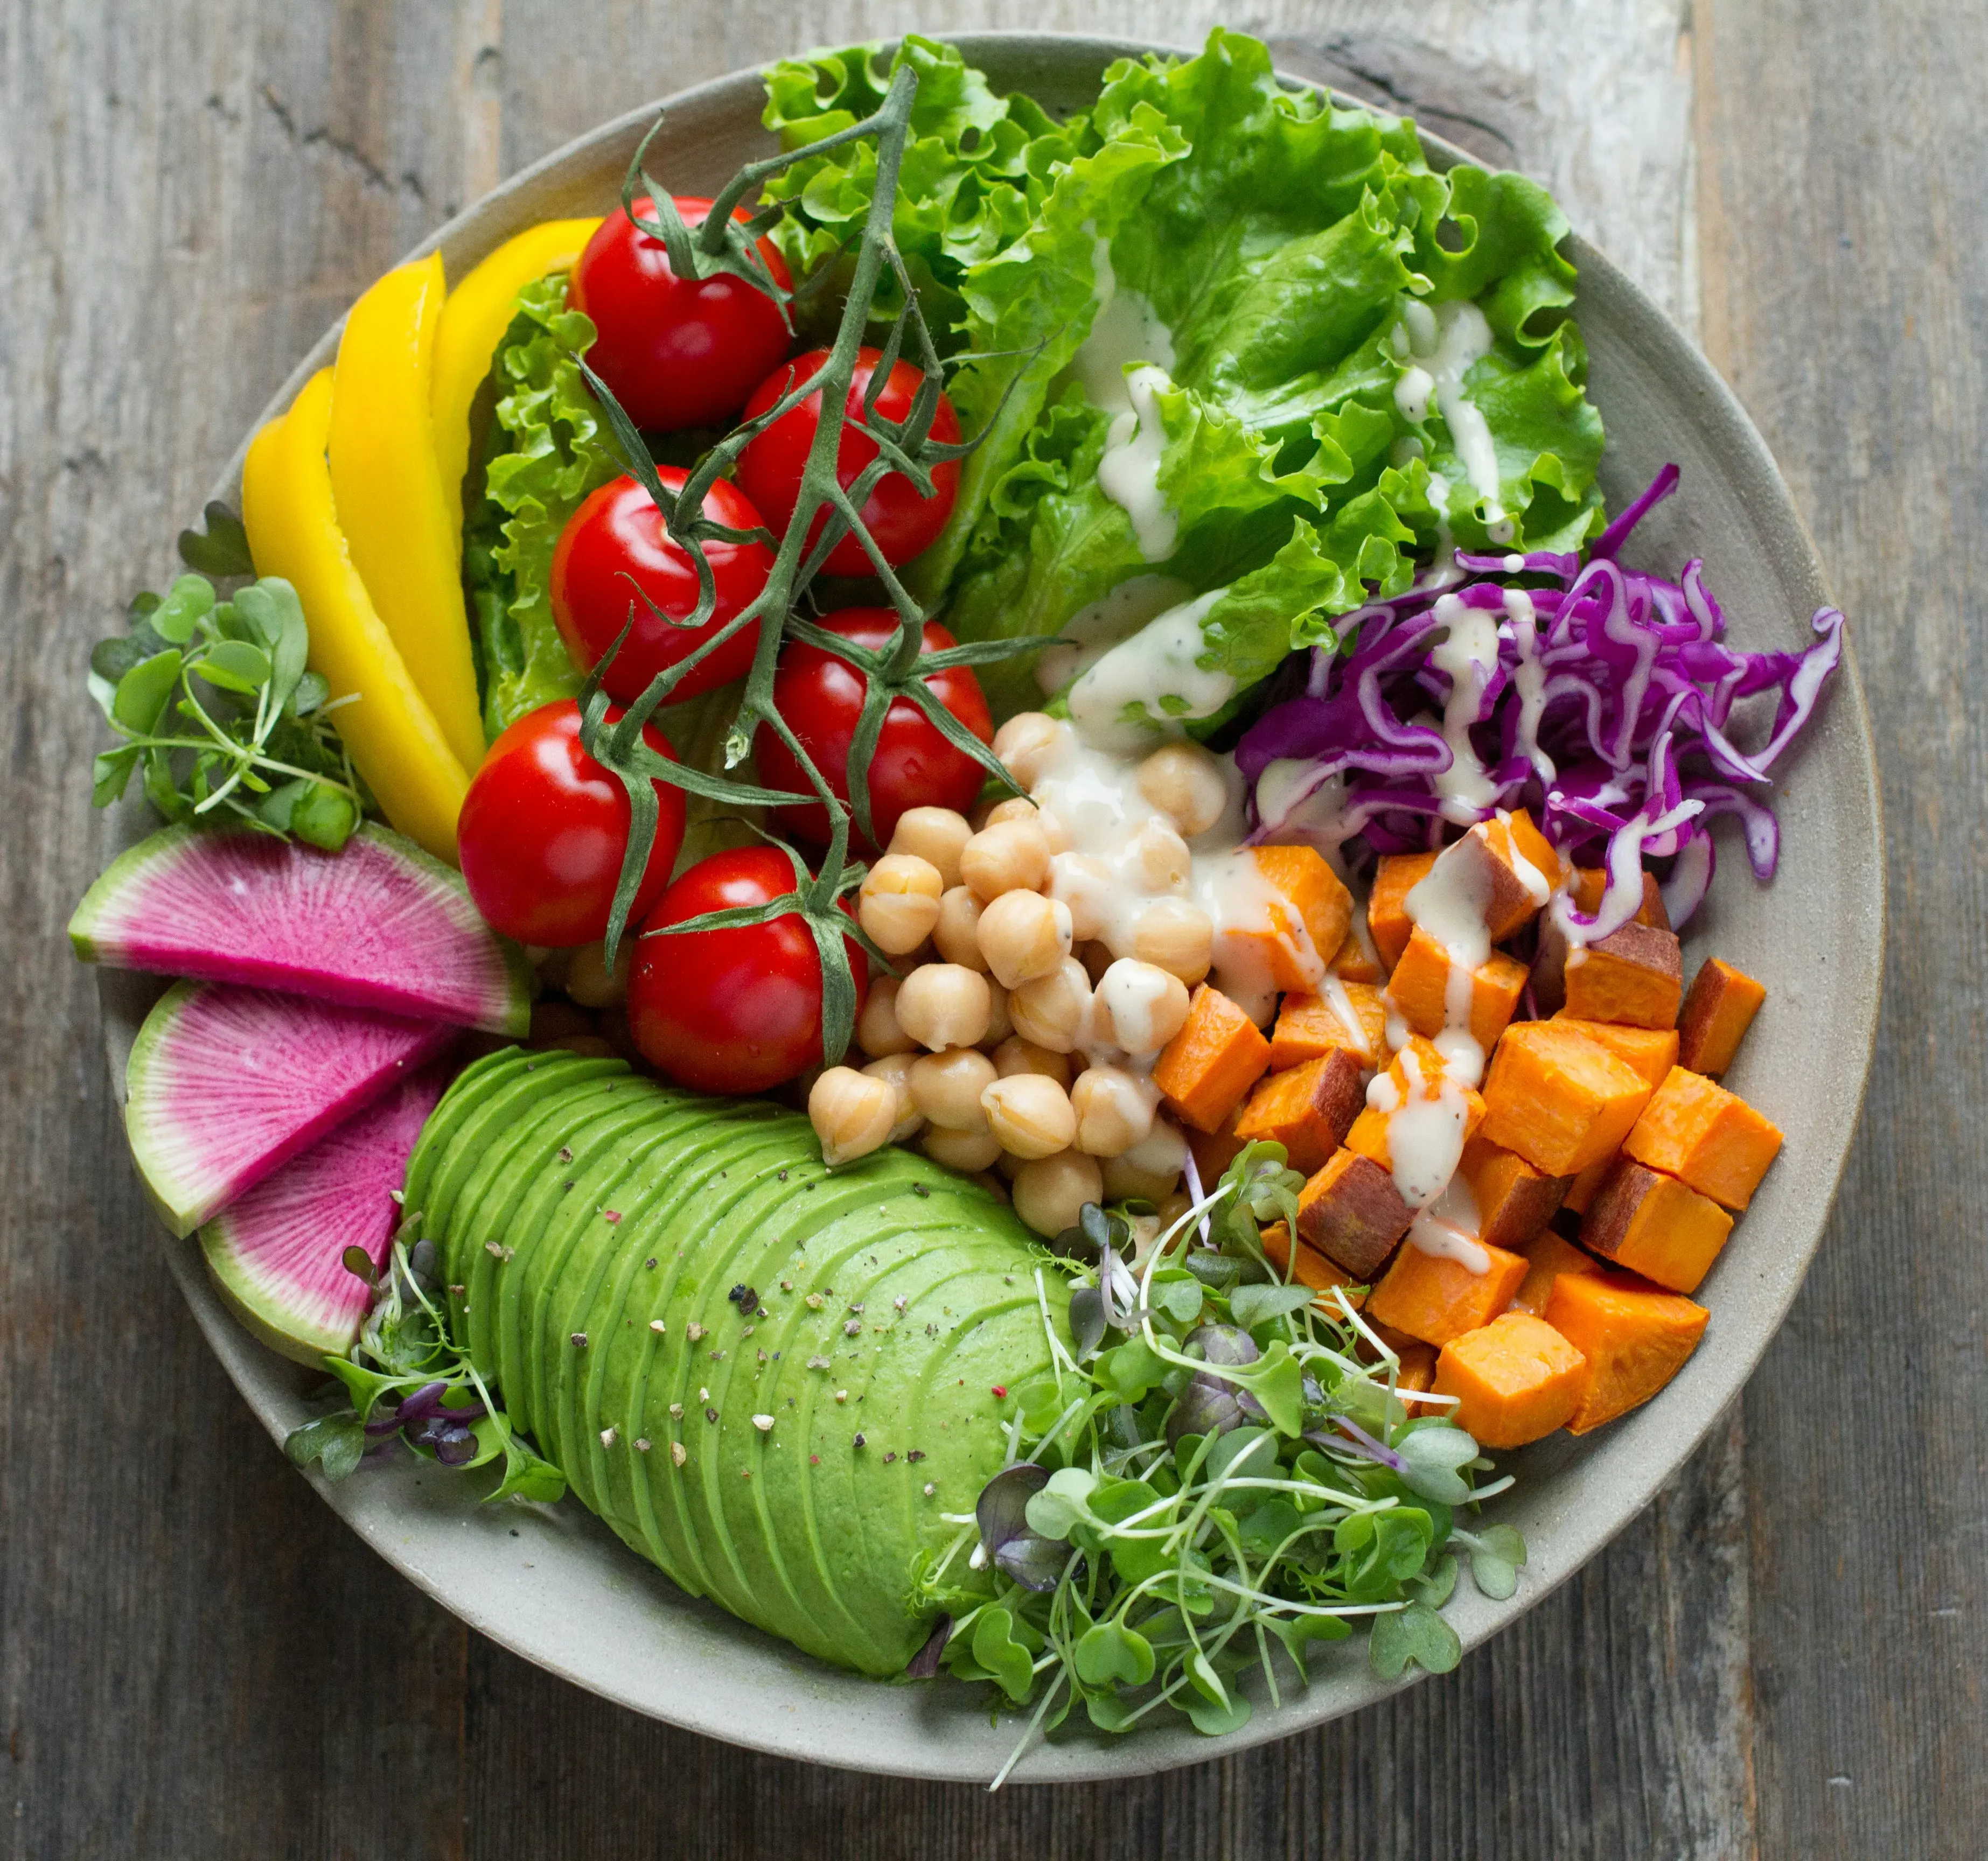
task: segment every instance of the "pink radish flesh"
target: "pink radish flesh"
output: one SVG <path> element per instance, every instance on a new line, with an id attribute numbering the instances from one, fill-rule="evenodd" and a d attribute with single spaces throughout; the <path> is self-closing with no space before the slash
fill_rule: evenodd
<path id="1" fill-rule="evenodd" d="M 79 957 L 111 966 L 270 988 L 406 1016 L 521 1035 L 529 1022 L 529 977 L 522 951 L 499 939 L 478 914 L 459 876 L 401 837 L 377 827 L 363 828 L 337 855 L 252 831 L 179 828 L 164 829 L 119 857 L 90 889 L 69 927 Z"/>
<path id="2" fill-rule="evenodd" d="M 384 1266 L 400 1214 L 393 1193 L 401 1188 L 408 1157 L 452 1069 L 445 1065 L 430 1065 L 367 1106 L 251 1189 L 201 1230 L 201 1239 L 209 1270 L 229 1303 L 266 1343 L 306 1363 L 349 1347 L 369 1305 L 370 1288 L 344 1265 L 347 1248 L 362 1248 L 377 1270 Z"/>
<path id="3" fill-rule="evenodd" d="M 438 1054 L 458 1032 L 448 1026 L 221 984 L 180 982 L 163 996 L 141 1029 L 127 1068 L 127 1126 L 140 1171 L 176 1234 L 188 1234 L 283 1164 Z"/>

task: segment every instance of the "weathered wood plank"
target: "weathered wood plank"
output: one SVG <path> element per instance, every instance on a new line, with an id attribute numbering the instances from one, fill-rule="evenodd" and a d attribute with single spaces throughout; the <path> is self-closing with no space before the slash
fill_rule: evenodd
<path id="1" fill-rule="evenodd" d="M 1988 1263 L 1979 1244 L 1988 1126 L 1988 1049 L 1983 1045 L 1988 859 L 1980 822 L 1988 751 L 1980 595 L 1988 522 L 1979 434 L 1987 413 L 1980 333 L 1988 315 L 1988 265 L 1973 231 L 1988 157 L 1988 127 L 1955 76 L 1988 59 L 1988 19 L 1977 5 L 1848 8 L 1787 0 L 1719 0 L 1699 7 L 1706 343 L 1775 447 L 1854 623 L 1879 747 L 1888 830 L 1890 927 L 1884 1025 L 1864 1124 L 1831 1235 L 1750 1393 L 1753 1634 L 1763 1849 L 1772 1854 L 1977 1856 L 1988 1812 L 1988 1600 L 1983 1576 L 1988 1537 Z"/>

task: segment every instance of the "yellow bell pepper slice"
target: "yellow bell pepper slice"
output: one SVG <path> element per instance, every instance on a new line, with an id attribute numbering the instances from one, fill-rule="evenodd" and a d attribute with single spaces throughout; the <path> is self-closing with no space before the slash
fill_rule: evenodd
<path id="1" fill-rule="evenodd" d="M 316 374 L 299 393 L 288 415 L 261 428 L 249 447 L 242 478 L 242 515 L 257 572 L 289 579 L 299 595 L 309 629 L 309 666 L 326 680 L 333 701 L 351 698 L 333 714 L 340 735 L 391 824 L 439 858 L 457 863 L 456 824 L 470 778 L 412 679 L 353 561 L 337 522 L 326 452 L 333 397 L 333 370 Z"/>
<path id="2" fill-rule="evenodd" d="M 360 298 L 347 316 L 334 373 L 329 432 L 329 464 L 336 515 L 355 566 L 416 687 L 428 701 L 458 762 L 473 772 L 485 752 L 455 525 L 451 518 L 434 440 L 431 403 L 434 344 L 444 302 L 444 269 L 438 254 L 387 273 Z"/>
<path id="3" fill-rule="evenodd" d="M 462 481 L 468 469 L 472 406 L 514 315 L 516 299 L 525 286 L 554 271 L 570 270 L 601 220 L 596 217 L 546 221 L 516 235 L 485 258 L 458 283 L 447 297 L 434 340 L 431 393 L 434 431 L 441 475 L 460 549 Z"/>

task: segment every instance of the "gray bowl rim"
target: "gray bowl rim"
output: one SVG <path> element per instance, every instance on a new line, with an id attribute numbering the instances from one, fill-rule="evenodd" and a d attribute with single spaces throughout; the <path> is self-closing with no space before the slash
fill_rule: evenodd
<path id="1" fill-rule="evenodd" d="M 709 1653 L 741 1637 L 813 1710 L 770 1701 L 758 1680 L 639 1690 L 570 1650 L 561 1625 L 480 1565 L 466 1569 L 414 1552 L 407 1522 L 431 1531 L 453 1509 L 473 1510 L 460 1491 L 434 1495 L 419 1471 L 369 1482 L 305 1475 L 329 1505 L 404 1576 L 478 1632 L 547 1670 L 636 1711 L 735 1745 L 837 1768 L 937 1780 L 988 1782 L 1019 1732 L 1006 1718 L 992 1735 L 975 1688 L 934 1709 L 935 1689 L 895 1689 L 819 1665 L 670 1586 L 590 1518 L 580 1525 L 588 1552 L 627 1563 L 609 1582 L 653 1580 L 665 1647 L 681 1632 Z M 1821 1240 L 1855 1134 L 1877 1035 L 1885 923 L 1882 802 L 1869 718 L 1853 651 L 1828 701 L 1848 807 L 1861 828 L 1862 883 L 1833 999 L 1844 1035 L 1834 1063 L 1854 1070 L 1854 1092 L 1841 1094 L 1825 1157 L 1814 1156 L 1804 1212 L 1751 1325 L 1700 1348 L 1718 1373 L 1682 1379 L 1641 1415 L 1662 1410 L 1665 1425 L 1658 1451 L 1639 1455 L 1628 1418 L 1581 1448 L 1588 1499 L 1549 1544 L 1537 1541 L 1516 1596 L 1493 1604 L 1463 1581 L 1447 1613 L 1469 1653 L 1546 1598 L 1638 1516 L 1719 1420 L 1773 1340 Z M 1768 448 L 1735 394 L 1682 330 L 1601 252 L 1572 234 L 1584 329 L 1598 305 L 1631 346 L 1685 384 L 1698 429 L 1738 481 L 1751 519 L 1808 610 L 1833 604 L 1813 542 Z M 1264 1708 L 1240 1731 L 1213 1739 L 1170 1726 L 1112 1741 L 1087 1731 L 1036 1748 L 1011 1774 L 1016 1782 L 1081 1782 L 1148 1774 L 1219 1758 L 1306 1731 L 1400 1692 L 1424 1678 L 1416 1670 L 1394 1683 L 1374 1677 L 1362 1659 Z M 731 73 L 624 113 L 550 152 L 457 214 L 406 255 L 411 260 L 440 249 L 455 278 L 501 241 L 511 208 L 616 145 L 630 147 L 658 114 L 749 109 L 756 123 L 764 65 Z M 298 1370 L 252 1337 L 222 1303 L 204 1271 L 198 1244 L 159 1232 L 170 1268 L 203 1333 L 257 1418 L 278 1444 L 306 1415 Z M 1155 53 L 1192 57 L 1198 48 L 1145 40 L 1014 30 L 954 34 L 948 40 L 1008 90 L 1026 83 L 1012 68 L 1033 60 L 1098 72 L 1115 58 Z M 100 971 L 106 1052 L 120 1107 L 130 1044 L 159 984 L 150 978 Z M 326 332 L 272 397 L 208 495 L 234 504 L 248 437 L 335 356 L 343 318 Z M 1472 154 L 1417 127 L 1432 166 L 1481 165 Z M 141 807 L 127 807 L 116 824 L 120 847 L 155 826 Z M 1330 92 L 1315 79 L 1278 73 L 1290 88 Z"/>

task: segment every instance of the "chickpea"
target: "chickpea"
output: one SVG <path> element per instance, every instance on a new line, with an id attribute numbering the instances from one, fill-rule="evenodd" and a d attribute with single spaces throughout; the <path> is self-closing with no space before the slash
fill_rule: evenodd
<path id="1" fill-rule="evenodd" d="M 881 975 L 871 982 L 856 1026 L 856 1040 L 864 1052 L 874 1059 L 913 1052 L 918 1043 L 902 1028 L 896 1012 L 896 1003 L 902 985 L 901 978 Z"/>
<path id="2" fill-rule="evenodd" d="M 1008 1205 L 1011 1199 L 1007 1184 L 998 1175 L 991 1171 L 981 1171 L 973 1174 L 970 1179 L 984 1189 L 1002 1206 Z"/>
<path id="3" fill-rule="evenodd" d="M 1163 820 L 1148 820 L 1134 836 L 1131 844 L 1137 872 L 1144 890 L 1152 895 L 1179 895 L 1187 891 L 1191 876 L 1191 854 L 1181 836 Z"/>
<path id="4" fill-rule="evenodd" d="M 1109 947 L 1100 941 L 1092 941 L 1077 945 L 1073 953 L 1083 965 L 1094 988 L 1110 969 L 1114 960 Z"/>
<path id="5" fill-rule="evenodd" d="M 1185 1167 L 1189 1147 L 1179 1128 L 1165 1117 L 1155 1116 L 1149 1135 L 1122 1154 L 1124 1163 L 1150 1174 L 1178 1177 Z"/>
<path id="6" fill-rule="evenodd" d="M 920 856 L 888 853 L 871 867 L 862 883 L 858 898 L 857 920 L 879 947 L 890 955 L 905 954 L 918 947 L 932 932 L 938 920 L 942 887 L 939 870 Z"/>
<path id="7" fill-rule="evenodd" d="M 997 981 L 1010 988 L 1052 972 L 1070 952 L 1072 942 L 1069 909 L 1033 891 L 1015 890 L 1003 893 L 985 906 L 977 930 L 981 951 Z"/>
<path id="8" fill-rule="evenodd" d="M 958 1048 L 942 1053 L 923 1055 L 914 1062 L 909 1075 L 911 1093 L 918 1107 L 931 1124 L 952 1130 L 984 1133 L 989 1127 L 980 1101 L 981 1093 L 998 1077 L 991 1059 L 971 1048 Z"/>
<path id="9" fill-rule="evenodd" d="M 1141 795 L 1168 817 L 1181 835 L 1190 838 L 1213 827 L 1225 810 L 1228 802 L 1228 784 L 1219 758 L 1200 745 L 1182 742 L 1169 745 L 1154 752 L 1140 765 L 1136 780 Z"/>
<path id="10" fill-rule="evenodd" d="M 942 897 L 938 918 L 933 933 L 934 944 L 939 955 L 948 962 L 984 971 L 987 964 L 978 944 L 978 927 L 982 912 L 981 903 L 965 885 L 958 885 L 948 890 Z"/>
<path id="11" fill-rule="evenodd" d="M 1141 1055 L 1158 1052 L 1175 1037 L 1185 1022 L 1190 1005 L 1187 988 L 1178 977 L 1153 964 L 1134 959 L 1121 959 L 1114 962 L 1096 983 L 1097 998 L 1108 1016 L 1114 1044 L 1130 1055 Z"/>
<path id="12" fill-rule="evenodd" d="M 897 1093 L 897 1118 L 890 1134 L 889 1142 L 900 1144 L 917 1133 L 926 1123 L 910 1090 L 909 1074 L 915 1059 L 909 1052 L 894 1054 L 871 1062 L 860 1069 L 866 1075 L 885 1079 Z"/>
<path id="13" fill-rule="evenodd" d="M 975 1046 L 986 1039 L 992 1011 L 988 980 L 979 972 L 958 964 L 939 963 L 915 968 L 901 981 L 894 1006 L 899 1025 L 914 1041 L 932 1052 Z"/>
<path id="14" fill-rule="evenodd" d="M 600 1008 L 620 1005 L 626 1000 L 635 939 L 631 934 L 623 937 L 611 974 L 604 964 L 604 942 L 597 941 L 573 949 L 566 974 L 566 991 L 571 1000 L 585 1008 Z"/>
<path id="15" fill-rule="evenodd" d="M 1179 1180 L 1178 1171 L 1164 1174 L 1143 1170 L 1123 1156 L 1101 1160 L 1100 1170 L 1106 1197 L 1110 1200 L 1138 1199 L 1158 1204 L 1176 1187 Z"/>
<path id="16" fill-rule="evenodd" d="M 1024 984 L 1010 991 L 1009 1012 L 1016 1031 L 1035 1045 L 1061 1054 L 1072 1052 L 1084 1030 L 1091 995 L 1090 981 L 1083 966 L 1073 958 L 1064 958 L 1054 971 Z"/>
<path id="17" fill-rule="evenodd" d="M 984 1046 L 994 1045 L 1009 1039 L 1013 1034 L 1013 1023 L 1009 1005 L 1009 991 L 997 981 L 989 981 L 990 1012 L 988 1029 L 981 1043 Z"/>
<path id="18" fill-rule="evenodd" d="M 1052 856 L 1069 851 L 1071 843 L 1069 831 L 1055 814 L 1026 797 L 1013 797 L 996 804 L 989 812 L 983 826 L 992 826 L 1009 820 L 1031 822 L 1040 827 L 1049 844 Z"/>
<path id="19" fill-rule="evenodd" d="M 1103 935 L 1117 881 L 1104 862 L 1091 856 L 1062 851 L 1053 855 L 1046 895 L 1070 909 L 1074 938 L 1080 942 L 1094 940 Z"/>
<path id="20" fill-rule="evenodd" d="M 1001 1153 L 999 1140 L 989 1132 L 972 1133 L 935 1126 L 925 1131 L 921 1142 L 925 1154 L 943 1166 L 969 1174 L 986 1172 L 995 1164 Z"/>
<path id="21" fill-rule="evenodd" d="M 1047 882 L 1050 856 L 1047 838 L 1039 822 L 1011 819 L 991 824 L 971 838 L 962 852 L 961 868 L 963 881 L 982 905 L 1011 890 L 1038 890 Z"/>
<path id="22" fill-rule="evenodd" d="M 1054 1080 L 1031 1072 L 997 1079 L 982 1091 L 982 1103 L 992 1132 L 1006 1152 L 1030 1161 L 1051 1156 L 1071 1147 L 1078 1125 L 1069 1096 Z"/>
<path id="23" fill-rule="evenodd" d="M 999 1075 L 1003 1079 L 1030 1073 L 1052 1079 L 1067 1089 L 1072 1076 L 1072 1069 L 1067 1055 L 1044 1049 L 1016 1034 L 1002 1041 L 992 1055 Z"/>
<path id="24" fill-rule="evenodd" d="M 1185 900 L 1162 899 L 1148 907 L 1140 917 L 1132 933 L 1131 955 L 1166 971 L 1189 986 L 1204 979 L 1212 963 L 1213 925 L 1206 912 Z"/>
<path id="25" fill-rule="evenodd" d="M 1037 1234 L 1050 1238 L 1075 1224 L 1084 1204 L 1100 1201 L 1104 1190 L 1099 1166 L 1093 1158 L 1072 1150 L 1024 1164 L 1013 1178 L 1013 1197 L 1016 1214 Z"/>
<path id="26" fill-rule="evenodd" d="M 1004 764 L 1018 785 L 1026 790 L 1033 789 L 1048 765 L 1063 748 L 1070 737 L 1070 727 L 1040 712 L 1026 712 L 1009 719 L 996 733 L 992 745 L 995 755 Z"/>
<path id="27" fill-rule="evenodd" d="M 1070 1094 L 1077 1120 L 1077 1148 L 1093 1157 L 1119 1157 L 1150 1135 L 1155 1110 L 1155 1095 L 1149 1083 L 1117 1066 L 1092 1066 L 1078 1078 Z"/>
<path id="28" fill-rule="evenodd" d="M 921 857 L 940 873 L 942 888 L 949 889 L 960 884 L 959 853 L 973 831 L 964 816 L 952 809 L 931 806 L 911 809 L 899 817 L 887 853 Z"/>
<path id="29" fill-rule="evenodd" d="M 823 1160 L 831 1168 L 873 1152 L 889 1140 L 898 1116 L 898 1095 L 890 1082 L 842 1066 L 826 1069 L 815 1081 L 808 1094 L 808 1115 L 820 1143 Z"/>

